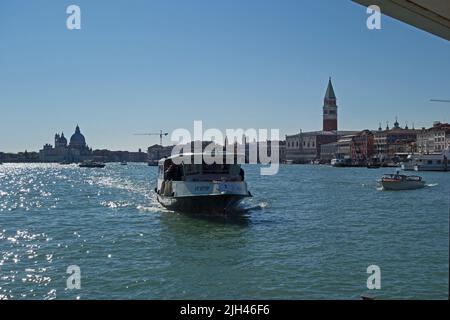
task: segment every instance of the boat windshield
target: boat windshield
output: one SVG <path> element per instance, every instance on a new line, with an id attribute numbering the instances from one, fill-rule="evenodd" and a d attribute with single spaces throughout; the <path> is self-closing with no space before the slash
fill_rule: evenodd
<path id="1" fill-rule="evenodd" d="M 208 164 L 204 162 L 201 164 L 191 164 L 183 162 L 180 164 L 175 164 L 170 158 L 159 164 L 159 179 L 178 181 L 211 181 L 216 180 L 239 181 L 244 181 L 244 172 L 240 165 L 241 164 L 220 164 L 218 163 Z"/>
<path id="2" fill-rule="evenodd" d="M 208 164 L 204 163 L 202 164 L 183 164 L 183 168 L 184 178 L 187 180 L 224 180 L 222 179 L 231 180 L 243 180 L 243 173 L 241 168 L 239 164 Z"/>
<path id="3" fill-rule="evenodd" d="M 409 176 L 398 174 L 386 174 L 382 176 L 382 180 L 391 181 L 393 180 L 398 181 L 420 181 L 423 179 L 419 176 Z"/>

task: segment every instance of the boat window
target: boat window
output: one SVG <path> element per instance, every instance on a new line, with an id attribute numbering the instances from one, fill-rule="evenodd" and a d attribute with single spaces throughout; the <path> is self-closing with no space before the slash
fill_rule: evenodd
<path id="1" fill-rule="evenodd" d="M 231 175 L 235 176 L 240 175 L 241 171 L 241 166 L 238 164 L 234 164 L 230 166 L 230 173 L 229 171 L 230 175 Z"/>
<path id="2" fill-rule="evenodd" d="M 164 165 L 162 164 L 163 165 L 159 165 L 159 171 L 158 175 L 159 173 L 159 178 L 162 179 L 164 178 Z"/>
<path id="3" fill-rule="evenodd" d="M 202 173 L 207 174 L 228 174 L 229 170 L 229 165 L 225 164 L 215 164 L 217 163 L 211 164 L 207 164 L 203 163 L 202 168 Z"/>
<path id="4" fill-rule="evenodd" d="M 186 176 L 197 175 L 201 174 L 202 170 L 202 165 L 198 164 L 185 164 L 183 165 L 184 171 L 184 175 Z"/>

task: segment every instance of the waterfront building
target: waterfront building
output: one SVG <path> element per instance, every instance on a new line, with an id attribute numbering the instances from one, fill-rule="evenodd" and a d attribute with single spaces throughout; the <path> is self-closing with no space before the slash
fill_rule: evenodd
<path id="1" fill-rule="evenodd" d="M 291 160 L 296 163 L 306 163 L 320 158 L 320 151 L 321 145 L 336 142 L 339 133 L 331 131 L 325 131 L 303 132 L 300 131 L 300 133 L 293 135 L 286 135 L 286 156 L 287 160 Z"/>
<path id="2" fill-rule="evenodd" d="M 92 159 L 92 149 L 90 149 L 86 142 L 86 140 L 80 129 L 77 124 L 74 134 L 71 136 L 69 144 L 63 133 L 59 134 L 55 134 L 54 146 L 47 143 L 43 147 L 39 152 L 39 157 L 40 161 L 45 162 L 60 162 L 64 161 L 75 162 L 79 162 Z"/>
<path id="3" fill-rule="evenodd" d="M 353 164 L 358 165 L 366 165 L 374 155 L 374 136 L 372 132 L 368 130 L 363 130 L 352 137 L 351 152 L 351 159 Z"/>
<path id="4" fill-rule="evenodd" d="M 24 152 L 12 153 L 6 153 L 0 152 L 0 163 L 30 163 L 39 162 L 39 154 L 36 152 L 28 152 L 26 149 Z"/>
<path id="5" fill-rule="evenodd" d="M 295 163 L 307 163 L 316 160 L 321 159 L 321 147 L 322 145 L 336 142 L 342 136 L 355 133 L 357 131 L 338 131 L 338 125 L 337 100 L 330 77 L 324 99 L 324 103 L 322 109 L 323 126 L 321 131 L 305 132 L 300 131 L 298 134 L 290 135 L 286 135 L 286 159 L 294 162 Z"/>
<path id="6" fill-rule="evenodd" d="M 351 158 L 352 150 L 352 140 L 354 136 L 355 135 L 345 135 L 340 138 L 337 142 L 337 150 L 335 156 L 336 159 L 342 159 L 346 160 L 350 162 Z"/>
<path id="7" fill-rule="evenodd" d="M 335 158 L 337 153 L 338 153 L 338 142 L 330 142 L 332 143 L 322 144 L 321 147 L 320 158 L 321 162 L 326 163 L 332 162 L 330 161 Z"/>
<path id="8" fill-rule="evenodd" d="M 147 162 L 147 154 L 140 149 L 136 152 L 122 151 L 112 151 L 105 149 L 100 150 L 93 150 L 93 160 L 101 162 Z"/>
<path id="9" fill-rule="evenodd" d="M 417 152 L 427 154 L 432 153 L 440 153 L 444 150 L 450 147 L 450 124 L 446 123 L 442 123 L 438 121 L 434 122 L 432 127 L 427 129 L 423 128 L 417 133 Z"/>
<path id="10" fill-rule="evenodd" d="M 156 144 L 149 147 L 148 146 L 147 152 L 147 156 L 148 160 L 153 161 L 158 161 L 164 157 L 167 157 L 171 156 L 173 146 L 164 146 L 157 144 Z"/>
<path id="11" fill-rule="evenodd" d="M 364 130 L 353 134 L 343 136 L 335 143 L 326 144 L 322 146 L 321 160 L 324 162 L 328 162 L 333 158 L 346 160 L 349 165 L 366 165 L 374 155 L 374 136 L 372 132 L 368 130 Z"/>
<path id="12" fill-rule="evenodd" d="M 382 161 L 389 161 L 395 159 L 398 155 L 400 153 L 406 154 L 415 152 L 415 148 L 418 131 L 413 128 L 409 129 L 407 125 L 403 128 L 399 125 L 397 118 L 392 129 L 388 125 L 384 131 L 381 127 L 381 123 L 377 131 L 374 132 L 374 145 L 376 157 Z"/>

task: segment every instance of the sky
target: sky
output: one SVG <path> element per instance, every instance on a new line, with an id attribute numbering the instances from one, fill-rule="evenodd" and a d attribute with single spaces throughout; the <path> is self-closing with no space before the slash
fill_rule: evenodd
<path id="1" fill-rule="evenodd" d="M 160 141 L 158 136 L 137 136 L 133 133 L 157 132 L 161 129 L 170 133 L 177 128 L 193 129 L 193 120 L 202 120 L 204 128 L 256 128 L 279 129 L 282 136 L 308 130 L 320 130 L 322 126 L 322 107 L 328 79 L 331 75 L 338 104 L 339 130 L 377 129 L 379 122 L 392 124 L 397 116 L 401 126 L 430 127 L 435 120 L 450 122 L 450 104 L 431 103 L 429 99 L 450 99 L 450 42 L 383 15 L 381 30 L 369 30 L 366 26 L 367 14 L 365 8 L 349 0 L 146 0 L 89 1 L 85 0 L 52 0 L 32 1 L 0 0 L 0 152 L 37 151 L 46 143 L 52 143 L 56 132 L 63 132 L 69 138 L 78 123 L 91 148 L 136 151 Z M 81 30 L 67 30 L 66 25 L 66 7 L 76 3 L 81 9 Z"/>

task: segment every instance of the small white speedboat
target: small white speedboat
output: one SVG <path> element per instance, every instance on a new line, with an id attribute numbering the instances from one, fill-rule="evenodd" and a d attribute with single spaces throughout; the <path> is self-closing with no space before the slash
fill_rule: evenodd
<path id="1" fill-rule="evenodd" d="M 397 173 L 395 174 L 387 174 L 383 175 L 379 182 L 384 190 L 412 190 L 422 188 L 425 186 L 425 181 L 419 176 L 408 176 Z"/>

